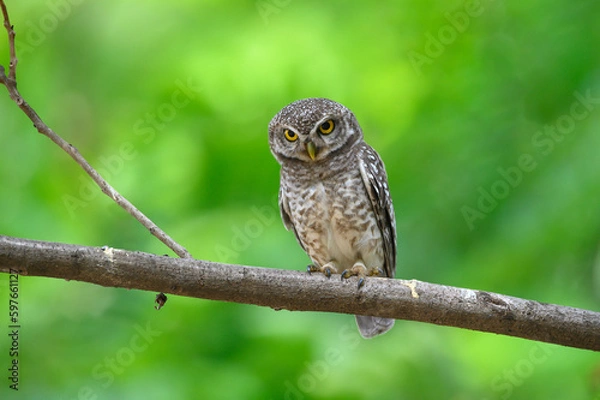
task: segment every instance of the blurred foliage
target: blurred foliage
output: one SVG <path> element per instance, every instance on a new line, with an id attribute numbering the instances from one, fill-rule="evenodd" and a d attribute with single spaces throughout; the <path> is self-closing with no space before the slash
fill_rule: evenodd
<path id="1" fill-rule="evenodd" d="M 323 96 L 337 100 L 354 110 L 369 142 L 381 153 L 387 167 L 398 219 L 400 277 L 478 289 L 595 310 L 600 310 L 600 54 L 599 3 L 595 1 L 533 0 L 526 2 L 474 1 L 394 1 L 366 2 L 269 0 L 261 1 L 61 1 L 7 1 L 18 36 L 18 88 L 49 126 L 77 147 L 121 193 L 200 259 L 302 270 L 309 260 L 280 222 L 277 208 L 278 166 L 269 152 L 266 127 L 271 117 L 283 106 L 299 98 Z M 390 333 L 370 341 L 359 339 L 352 316 L 315 313 L 298 313 L 172 296 L 163 311 L 154 311 L 152 293 L 98 287 L 83 283 L 24 277 L 20 280 L 22 337 L 20 398 L 71 399 L 79 398 L 342 399 L 600 399 L 600 359 L 591 352 L 464 330 L 400 321 Z M 1 235 L 162 253 L 172 253 L 95 188 L 73 161 L 36 130 L 1 89 L 0 128 Z M 8 339 L 0 339 L 0 359 L 6 372 Z M 0 40 L 0 64 L 8 66 L 7 40 Z M 6 305 L 8 278 L 3 276 L 0 297 Z M 4 377 L 1 398 L 9 391 Z"/>

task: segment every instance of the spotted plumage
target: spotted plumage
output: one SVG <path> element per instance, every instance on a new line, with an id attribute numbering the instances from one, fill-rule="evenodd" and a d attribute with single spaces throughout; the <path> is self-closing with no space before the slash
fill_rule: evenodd
<path id="1" fill-rule="evenodd" d="M 323 98 L 312 98 L 297 101 L 283 108 L 269 123 L 269 144 L 273 154 L 281 166 L 279 201 L 282 218 L 287 229 L 294 232 L 299 243 L 313 261 L 309 271 L 321 272 L 327 275 L 341 273 L 343 278 L 357 275 L 359 288 L 364 284 L 366 276 L 379 275 L 392 278 L 395 274 L 396 256 L 396 233 L 394 213 L 384 165 L 379 156 L 363 139 L 363 133 L 352 112 L 341 104 Z M 376 317 L 356 316 L 357 323 L 362 336 L 369 338 L 385 332 L 393 326 L 394 320 Z"/>

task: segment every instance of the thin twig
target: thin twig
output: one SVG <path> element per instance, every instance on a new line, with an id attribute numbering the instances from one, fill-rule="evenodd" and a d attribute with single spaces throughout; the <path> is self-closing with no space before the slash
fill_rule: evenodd
<path id="1" fill-rule="evenodd" d="M 364 287 L 358 291 L 355 278 L 343 282 L 337 274 L 328 279 L 320 274 L 309 275 L 305 272 L 224 264 L 192 259 L 180 259 L 108 248 L 89 247 L 37 241 L 0 236 L 0 272 L 83 281 L 104 286 L 165 292 L 184 296 L 249 304 L 294 311 L 319 311 L 376 316 L 417 321 L 494 333 L 585 349 L 600 351 L 600 313 L 571 307 L 549 304 L 483 291 L 446 286 L 412 280 L 368 278 Z"/>
<path id="2" fill-rule="evenodd" d="M 10 58 L 9 73 L 8 78 L 13 81 L 16 87 L 16 69 L 18 61 L 16 55 L 15 42 L 15 38 L 16 34 L 10 21 L 8 12 L 3 0 L 0 0 L 0 7 L 2 11 L 4 19 L 4 25 L 8 33 Z M 2 75 L 4 72 L 2 69 Z"/>
<path id="3" fill-rule="evenodd" d="M 0 5 L 4 18 L 4 25 L 7 30 L 10 47 L 10 69 L 7 77 L 4 68 L 0 65 L 0 83 L 5 85 L 11 98 L 28 117 L 33 123 L 38 132 L 48 137 L 75 160 L 94 181 L 100 188 L 102 192 L 112 199 L 127 212 L 135 218 L 156 237 L 178 255 L 183 258 L 188 258 L 192 256 L 185 248 L 176 242 L 153 222 L 141 212 L 130 202 L 115 190 L 85 159 L 74 146 L 70 144 L 63 139 L 44 123 L 36 112 L 23 98 L 17 89 L 16 74 L 17 59 L 15 48 L 15 32 L 10 22 L 7 10 L 3 0 L 0 0 Z"/>

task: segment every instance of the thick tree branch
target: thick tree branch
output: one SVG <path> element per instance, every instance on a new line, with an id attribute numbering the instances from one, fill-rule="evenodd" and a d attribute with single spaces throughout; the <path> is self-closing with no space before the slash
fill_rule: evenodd
<path id="1" fill-rule="evenodd" d="M 102 192 L 112 199 L 127 212 L 136 219 L 156 237 L 180 257 L 191 257 L 190 253 L 182 246 L 175 241 L 130 202 L 113 188 L 87 161 L 79 152 L 75 147 L 67 142 L 46 125 L 37 113 L 23 98 L 17 88 L 16 73 L 17 60 L 15 46 L 15 32 L 10 22 L 9 15 L 3 0 L 0 0 L 0 9 L 2 10 L 4 21 L 4 25 L 8 33 L 8 37 L 10 49 L 10 63 L 8 77 L 5 73 L 4 67 L 0 65 L 0 82 L 6 86 L 10 97 L 28 117 L 33 123 L 38 132 L 48 137 L 76 161 L 100 188 Z"/>
<path id="2" fill-rule="evenodd" d="M 232 265 L 189 259 L 178 259 L 138 252 L 36 241 L 0 236 L 0 271 L 33 276 L 43 276 L 88 282 L 104 286 L 166 292 L 184 296 L 266 306 L 277 310 L 284 309 L 295 311 L 320 311 L 369 315 L 418 321 L 501 334 L 562 345 L 600 351 L 600 313 L 568 307 L 543 303 L 492 293 L 420 282 L 375 278 L 369 278 L 362 290 L 357 290 L 355 279 L 342 282 L 337 274 L 329 280 L 321 275 L 310 275 L 303 272 Z"/>

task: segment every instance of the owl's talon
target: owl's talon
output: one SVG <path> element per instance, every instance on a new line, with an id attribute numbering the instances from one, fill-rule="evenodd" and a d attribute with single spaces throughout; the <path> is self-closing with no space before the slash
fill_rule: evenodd
<path id="1" fill-rule="evenodd" d="M 366 279 L 365 281 L 366 276 L 375 275 L 377 270 L 373 270 L 369 271 L 366 267 L 363 262 L 359 261 L 354 264 L 352 268 L 344 270 L 341 275 L 342 279 L 346 279 L 352 276 L 356 276 L 359 278 L 358 283 L 358 290 L 365 285 Z"/>
<path id="2" fill-rule="evenodd" d="M 357 289 L 360 290 L 363 285 L 364 287 L 365 282 L 365 278 L 361 277 L 360 276 L 360 280 L 359 278 Z"/>
<path id="3" fill-rule="evenodd" d="M 307 271 L 310 275 L 314 272 L 318 272 L 323 274 L 324 275 L 328 278 L 330 278 L 333 273 L 337 273 L 337 269 L 336 264 L 332 261 L 327 263 L 321 267 L 311 264 L 307 266 Z"/>

